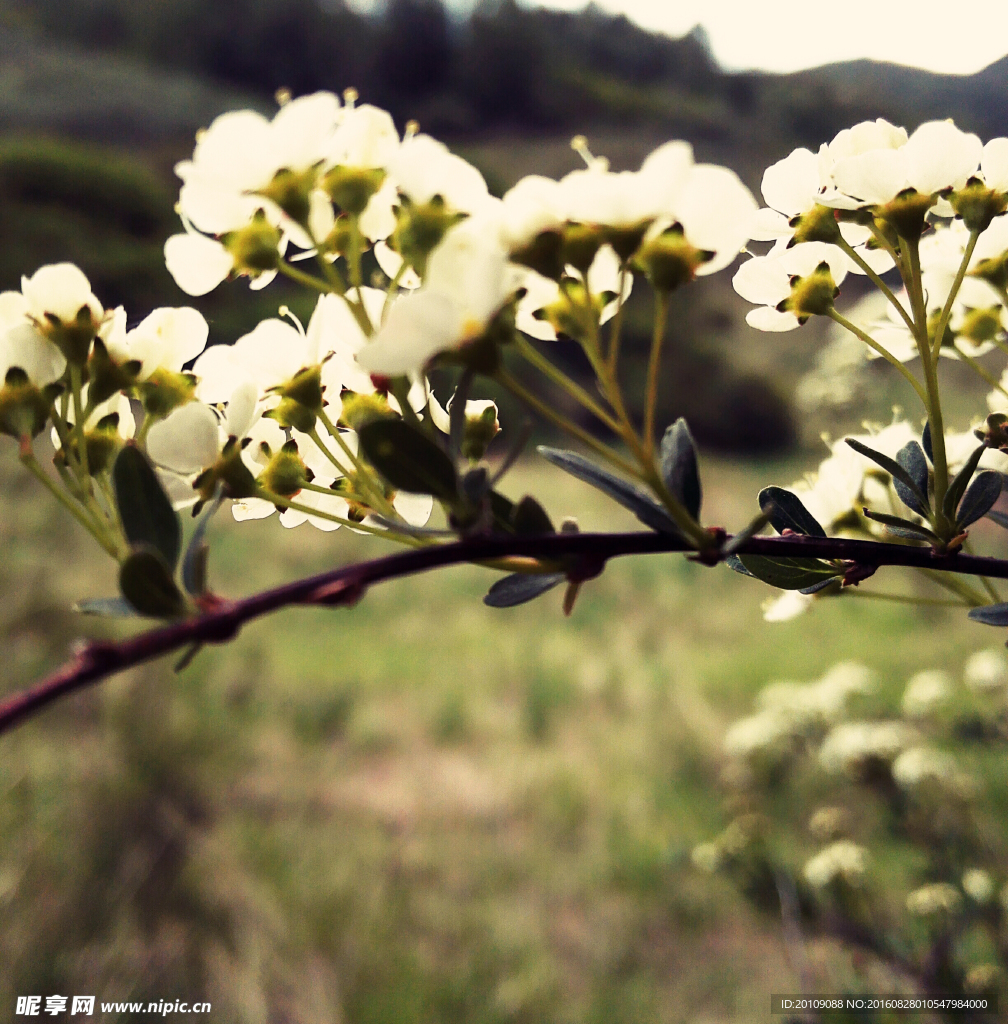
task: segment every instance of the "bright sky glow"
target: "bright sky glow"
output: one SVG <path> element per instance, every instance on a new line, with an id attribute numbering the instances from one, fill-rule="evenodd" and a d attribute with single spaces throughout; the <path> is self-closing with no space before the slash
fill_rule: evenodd
<path id="1" fill-rule="evenodd" d="M 782 72 L 865 57 L 920 67 L 939 72 L 968 74 L 979 70 L 1008 53 L 1008 4 L 988 2 L 955 4 L 923 4 L 910 0 L 843 0 L 842 5 L 813 0 L 611 0 L 596 0 L 599 6 L 613 13 L 623 13 L 644 27 L 680 37 L 699 22 L 708 31 L 715 57 L 729 70 L 756 68 Z M 586 0 L 518 0 L 525 5 L 575 10 L 585 7 Z M 445 0 L 455 10 L 470 10 L 475 0 Z M 357 9 L 373 9 L 380 0 L 350 0 Z M 956 16 L 962 16 L 965 31 L 955 32 Z"/>

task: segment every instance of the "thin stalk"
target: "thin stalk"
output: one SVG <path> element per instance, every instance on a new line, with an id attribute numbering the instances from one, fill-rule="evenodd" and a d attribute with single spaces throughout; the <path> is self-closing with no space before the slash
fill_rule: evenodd
<path id="1" fill-rule="evenodd" d="M 980 233 L 972 230 L 955 278 L 937 323 L 933 345 L 933 358 L 937 360 L 943 336 L 949 320 L 953 304 L 961 286 Z"/>
<path id="2" fill-rule="evenodd" d="M 865 273 L 898 312 L 911 332 L 914 330 L 913 320 L 899 301 L 894 293 L 877 272 L 873 270 L 858 252 L 841 236 L 840 241 L 836 243 Z"/>
<path id="3" fill-rule="evenodd" d="M 954 350 L 959 356 L 961 360 L 990 385 L 996 390 L 1006 397 L 1008 397 L 1008 390 L 1005 389 L 997 378 L 983 367 L 978 361 L 964 352 L 955 341 L 952 346 Z"/>
<path id="4" fill-rule="evenodd" d="M 322 279 L 294 267 L 282 259 L 277 266 L 278 272 L 292 280 L 323 294 L 340 293 L 329 283 Z"/>
<path id="5" fill-rule="evenodd" d="M 383 305 L 381 317 L 383 324 L 394 296 L 407 269 L 406 261 L 403 259 L 395 275 L 391 281 L 387 290 L 386 297 Z"/>
<path id="6" fill-rule="evenodd" d="M 643 434 L 645 448 L 649 461 L 653 462 L 654 444 L 654 423 L 657 399 L 658 377 L 661 359 L 661 353 L 666 327 L 668 307 L 668 293 L 655 291 L 655 304 L 653 334 L 647 374 L 646 395 Z"/>
<path id="7" fill-rule="evenodd" d="M 378 487 L 360 458 L 352 451 L 328 416 L 322 413 L 320 417 L 327 430 L 340 446 L 342 450 L 351 463 L 355 472 L 354 485 L 360 484 L 370 504 L 385 517 L 394 521 L 401 518 L 399 514 Z M 341 475 L 346 475 L 346 467 L 341 465 L 325 444 L 316 427 L 308 434 Z"/>
<path id="8" fill-rule="evenodd" d="M 1000 595 L 994 587 L 992 582 L 988 577 L 980 576 L 978 578 L 992 600 L 996 603 L 1000 603 L 1001 599 Z M 963 543 L 963 550 L 968 554 L 973 554 L 973 546 L 968 540 Z"/>
<path id="9" fill-rule="evenodd" d="M 636 466 L 597 440 L 589 433 L 522 386 L 507 370 L 499 369 L 493 378 L 517 398 L 563 431 L 576 438 L 599 455 L 622 471 L 640 480 L 644 479 Z"/>
<path id="10" fill-rule="evenodd" d="M 981 607 L 989 603 L 985 596 L 954 575 L 944 573 L 934 570 L 918 567 L 917 569 L 923 576 L 944 589 L 958 596 L 970 607 Z"/>
<path id="11" fill-rule="evenodd" d="M 84 424 L 82 394 L 82 374 L 80 366 L 71 365 L 70 370 L 75 420 L 73 430 L 77 448 L 76 459 L 79 467 L 82 486 L 86 486 L 85 482 L 90 476 L 87 449 L 84 430 Z"/>
<path id="12" fill-rule="evenodd" d="M 628 271 L 627 264 L 623 263 L 621 267 L 618 285 L 619 293 L 617 309 L 613 319 L 610 331 L 609 349 L 607 359 L 607 368 L 610 374 L 615 377 L 619 354 L 625 302 L 624 294 Z"/>
<path id="13" fill-rule="evenodd" d="M 91 519 L 87 512 L 59 487 L 45 472 L 30 449 L 21 452 L 20 461 L 29 471 L 74 517 L 95 539 L 109 555 L 118 560 L 120 556 L 119 548 L 112 542 L 102 524 Z"/>
<path id="14" fill-rule="evenodd" d="M 929 405 L 926 391 L 917 379 L 908 368 L 879 343 L 858 326 L 838 312 L 835 308 L 831 308 L 828 314 L 830 318 L 839 325 L 852 333 L 897 369 L 901 374 L 912 386 L 927 410 Z"/>
<path id="15" fill-rule="evenodd" d="M 523 357 L 554 383 L 565 391 L 588 411 L 607 426 L 615 433 L 620 433 L 619 426 L 610 414 L 605 411 L 591 396 L 537 350 L 520 332 L 516 332 L 516 348 Z"/>

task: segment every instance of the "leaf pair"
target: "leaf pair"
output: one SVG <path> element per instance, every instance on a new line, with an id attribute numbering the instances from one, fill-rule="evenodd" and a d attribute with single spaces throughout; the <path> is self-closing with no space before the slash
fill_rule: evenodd
<path id="1" fill-rule="evenodd" d="M 821 559 L 775 556 L 739 555 L 731 554 L 725 563 L 736 572 L 753 577 L 782 590 L 797 590 L 806 594 L 813 594 L 840 579 L 842 574 L 834 565 Z M 826 539 L 826 532 L 794 492 L 771 485 L 759 493 L 758 500 L 762 513 L 780 535 L 786 530 L 799 535 Z"/>

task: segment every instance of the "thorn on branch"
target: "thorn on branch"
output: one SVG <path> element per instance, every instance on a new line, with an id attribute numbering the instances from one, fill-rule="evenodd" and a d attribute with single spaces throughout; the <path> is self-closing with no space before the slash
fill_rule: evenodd
<path id="1" fill-rule="evenodd" d="M 864 580 L 874 575 L 878 567 L 874 565 L 869 565 L 853 561 L 846 561 L 844 574 L 841 583 L 841 589 L 850 586 L 856 586 Z"/>

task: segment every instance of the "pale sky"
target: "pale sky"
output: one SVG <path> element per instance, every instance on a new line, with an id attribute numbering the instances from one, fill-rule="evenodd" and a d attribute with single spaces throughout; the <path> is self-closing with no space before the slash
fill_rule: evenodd
<path id="1" fill-rule="evenodd" d="M 1008 54 L 1008 4 L 987 0 L 961 0 L 954 2 L 931 0 L 711 0 L 596 0 L 600 7 L 615 13 L 624 13 L 643 26 L 680 37 L 699 22 L 707 29 L 716 58 L 729 70 L 759 68 L 774 71 L 788 71 L 866 56 L 943 72 L 969 74 Z M 573 10 L 582 8 L 587 0 L 519 0 L 522 4 Z M 471 8 L 475 0 L 446 0 L 449 6 L 461 11 Z M 370 9 L 381 0 L 350 0 L 358 9 Z M 962 15 L 967 30 L 957 34 L 954 27 L 956 15 Z"/>

